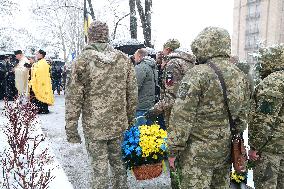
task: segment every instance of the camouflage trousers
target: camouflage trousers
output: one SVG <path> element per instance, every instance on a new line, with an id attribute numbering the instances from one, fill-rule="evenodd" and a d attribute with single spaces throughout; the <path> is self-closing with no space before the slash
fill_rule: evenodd
<path id="1" fill-rule="evenodd" d="M 284 156 L 282 155 L 277 155 L 269 153 L 264 153 L 264 151 L 261 155 L 261 159 L 257 162 L 256 161 L 256 165 L 253 170 L 253 175 L 256 189 L 284 189 Z"/>
<path id="2" fill-rule="evenodd" d="M 93 189 L 108 189 L 110 184 L 109 171 L 109 165 L 111 165 L 113 178 L 112 182 L 113 186 L 113 189 L 127 189 L 127 174 L 123 162 L 121 158 L 121 139 L 114 139 L 105 141 L 101 140 L 88 142 L 87 149 L 91 158 L 92 167 L 94 172 L 93 181 Z"/>
<path id="3" fill-rule="evenodd" d="M 228 163 L 217 168 L 212 169 L 208 168 L 202 168 L 195 164 L 191 163 L 184 165 L 181 164 L 181 189 L 230 189 L 230 174 L 231 164 Z"/>

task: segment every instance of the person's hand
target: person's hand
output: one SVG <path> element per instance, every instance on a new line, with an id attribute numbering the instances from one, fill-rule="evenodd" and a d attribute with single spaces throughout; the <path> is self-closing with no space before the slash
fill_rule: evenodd
<path id="1" fill-rule="evenodd" d="M 170 168 L 175 169 L 175 163 L 176 157 L 169 157 L 168 159 L 170 167 Z"/>
<path id="2" fill-rule="evenodd" d="M 147 120 L 155 120 L 157 116 L 152 109 L 151 109 L 147 111 L 144 115 Z"/>
<path id="3" fill-rule="evenodd" d="M 255 150 L 249 150 L 249 154 L 248 152 L 249 156 L 249 159 L 253 161 L 255 161 L 259 160 L 260 156 L 256 153 L 259 153 Z"/>

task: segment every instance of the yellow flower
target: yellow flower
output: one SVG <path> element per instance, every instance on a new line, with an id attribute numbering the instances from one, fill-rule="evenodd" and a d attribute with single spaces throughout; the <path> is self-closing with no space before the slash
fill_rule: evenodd
<path id="1" fill-rule="evenodd" d="M 152 154 L 156 154 L 151 157 L 158 159 L 158 155 L 161 154 L 162 150 L 160 148 L 162 144 L 165 144 L 165 140 L 164 140 L 167 136 L 167 132 L 159 128 L 161 127 L 157 124 L 150 125 L 152 126 L 143 125 L 139 127 L 140 133 L 140 139 L 139 144 L 142 150 L 142 157 L 149 157 L 151 153 Z"/>

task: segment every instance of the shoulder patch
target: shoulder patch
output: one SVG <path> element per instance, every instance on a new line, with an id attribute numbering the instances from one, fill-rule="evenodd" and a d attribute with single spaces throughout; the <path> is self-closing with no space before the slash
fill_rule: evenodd
<path id="1" fill-rule="evenodd" d="M 258 110 L 259 109 L 258 111 L 265 114 L 271 114 L 273 111 L 273 103 L 271 102 L 269 102 L 265 100 L 262 102 L 261 101 L 261 105 L 260 103 Z"/>
<path id="2" fill-rule="evenodd" d="M 190 86 L 188 83 L 181 83 L 179 89 L 178 94 L 178 98 L 183 99 L 181 100 L 185 100 L 186 96 L 187 97 Z"/>
<path id="3" fill-rule="evenodd" d="M 168 86 L 172 86 L 173 84 L 173 72 L 167 71 L 166 76 L 166 85 Z"/>

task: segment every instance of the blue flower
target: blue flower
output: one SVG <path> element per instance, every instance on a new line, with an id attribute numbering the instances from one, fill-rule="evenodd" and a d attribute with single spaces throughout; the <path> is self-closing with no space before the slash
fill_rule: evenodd
<path id="1" fill-rule="evenodd" d="M 131 136 L 128 141 L 131 143 L 131 144 L 135 142 L 135 140 L 133 136 Z"/>
<path id="2" fill-rule="evenodd" d="M 135 146 L 131 145 L 133 146 L 131 146 L 127 149 L 130 149 L 128 150 L 132 152 L 134 150 Z"/>
<path id="3" fill-rule="evenodd" d="M 135 138 L 135 139 L 134 143 L 137 144 L 139 143 L 140 139 L 139 138 Z"/>
<path id="4" fill-rule="evenodd" d="M 125 152 L 126 156 L 131 154 L 131 151 L 129 149 L 125 149 Z"/>
<path id="5" fill-rule="evenodd" d="M 140 156 L 142 152 L 141 153 L 142 150 L 140 146 L 139 146 L 135 149 L 137 156 Z"/>
<path id="6" fill-rule="evenodd" d="M 140 136 L 140 132 L 138 128 L 136 129 L 138 130 L 134 131 L 134 136 L 135 138 L 139 138 Z"/>
<path id="7" fill-rule="evenodd" d="M 165 144 L 162 144 L 160 148 L 164 151 L 166 151 L 167 148 Z"/>

